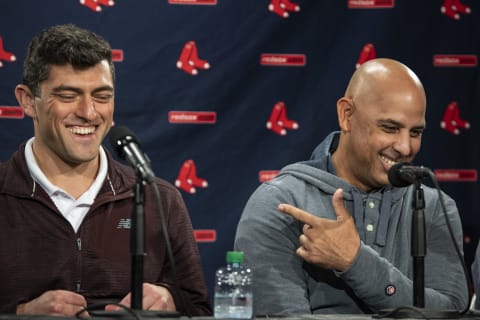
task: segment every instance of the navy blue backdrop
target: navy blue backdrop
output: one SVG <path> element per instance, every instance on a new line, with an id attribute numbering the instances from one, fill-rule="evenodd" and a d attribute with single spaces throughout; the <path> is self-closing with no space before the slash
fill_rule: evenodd
<path id="1" fill-rule="evenodd" d="M 477 59 L 480 49 L 480 2 L 472 0 L 433 0 L 429 1 L 397 0 L 95 0 L 19 0 L 0 1 L 0 162 L 8 159 L 17 146 L 33 134 L 31 119 L 23 116 L 13 94 L 15 85 L 20 82 L 24 51 L 31 37 L 43 28 L 56 24 L 73 23 L 101 34 L 113 45 L 117 71 L 115 123 L 129 127 L 135 132 L 152 161 L 155 173 L 179 187 L 188 206 L 199 245 L 209 288 L 213 287 L 214 270 L 223 264 L 225 252 L 232 248 L 236 225 L 244 205 L 249 196 L 260 183 L 273 177 L 280 168 L 289 163 L 308 158 L 316 145 L 331 131 L 337 129 L 335 102 L 342 94 L 356 65 L 375 57 L 395 58 L 410 66 L 423 81 L 427 94 L 427 129 L 424 135 L 422 148 L 416 162 L 434 169 L 443 189 L 457 201 L 464 227 L 466 260 L 470 264 L 479 236 L 479 194 L 477 176 L 479 161 L 480 74 Z"/>

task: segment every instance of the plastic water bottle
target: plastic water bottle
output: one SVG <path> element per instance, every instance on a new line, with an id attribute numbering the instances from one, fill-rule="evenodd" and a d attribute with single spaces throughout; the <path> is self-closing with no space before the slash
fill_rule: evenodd
<path id="1" fill-rule="evenodd" d="M 244 252 L 234 251 L 227 251 L 226 258 L 227 265 L 217 270 L 215 279 L 214 308 L 214 318 L 229 319 L 251 319 L 253 311 L 252 276 L 252 270 L 243 264 L 244 256 Z"/>

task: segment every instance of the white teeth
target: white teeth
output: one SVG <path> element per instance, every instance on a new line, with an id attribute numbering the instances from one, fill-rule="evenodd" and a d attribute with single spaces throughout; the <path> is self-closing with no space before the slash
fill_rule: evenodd
<path id="1" fill-rule="evenodd" d="M 383 156 L 380 156 L 380 157 L 382 160 L 383 161 L 388 164 L 390 165 L 394 165 L 398 162 L 396 162 L 387 158 Z"/>
<path id="2" fill-rule="evenodd" d="M 91 134 L 95 131 L 95 127 L 80 127 L 76 126 L 74 127 L 70 127 L 68 128 L 70 132 L 74 134 L 85 135 Z"/>

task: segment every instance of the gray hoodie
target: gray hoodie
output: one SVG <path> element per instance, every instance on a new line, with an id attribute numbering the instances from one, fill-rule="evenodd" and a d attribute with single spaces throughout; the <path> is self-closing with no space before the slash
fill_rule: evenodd
<path id="1" fill-rule="evenodd" d="M 388 186 L 374 192 L 365 193 L 337 177 L 329 153 L 335 149 L 338 136 L 336 132 L 331 134 L 315 149 L 312 160 L 289 165 L 283 168 L 276 178 L 260 185 L 247 202 L 238 226 L 235 241 L 235 249 L 245 251 L 245 263 L 252 267 L 254 278 L 254 314 L 259 315 L 272 315 L 326 313 L 375 313 L 382 309 L 413 305 L 413 272 L 411 252 L 412 187 L 404 188 L 395 188 Z M 334 191 L 343 187 L 346 208 L 354 218 L 361 240 L 360 250 L 352 266 L 345 273 L 328 270 L 307 263 L 294 253 L 300 245 L 299 238 L 303 226 L 293 218 L 276 210 L 279 203 L 288 203 L 323 218 L 337 219 L 331 202 Z M 466 306 L 468 293 L 461 263 L 452 244 L 436 190 L 422 185 L 425 197 L 425 210 L 427 253 L 425 260 L 425 307 L 432 309 L 450 309 L 461 310 Z M 443 193 L 448 214 L 458 246 L 462 249 L 462 229 L 456 203 Z"/>

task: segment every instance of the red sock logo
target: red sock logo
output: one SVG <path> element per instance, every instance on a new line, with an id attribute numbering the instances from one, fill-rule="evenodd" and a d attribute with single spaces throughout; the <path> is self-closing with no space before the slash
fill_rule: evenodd
<path id="1" fill-rule="evenodd" d="M 440 126 L 447 131 L 455 135 L 460 135 L 460 129 L 469 129 L 471 124 L 460 117 L 458 102 L 452 101 L 445 110 Z"/>
<path id="2" fill-rule="evenodd" d="M 198 177 L 195 164 L 193 160 L 189 159 L 183 163 L 176 180 L 175 185 L 179 188 L 187 192 L 193 194 L 197 192 L 195 187 L 199 187 L 206 188 L 208 184 L 207 180 Z"/>
<path id="3" fill-rule="evenodd" d="M 361 51 L 358 59 L 356 64 L 356 68 L 360 67 L 359 66 L 367 61 L 371 60 L 376 58 L 376 51 L 374 45 L 370 43 L 366 43 L 368 44 L 365 44 Z"/>
<path id="4" fill-rule="evenodd" d="M 3 44 L 3 40 L 1 36 L 0 37 L 0 67 L 4 66 L 3 65 L 2 61 L 12 62 L 16 61 L 16 56 L 12 53 L 5 50 Z"/>
<path id="5" fill-rule="evenodd" d="M 205 60 L 199 58 L 198 53 L 198 49 L 194 41 L 188 41 L 184 46 L 177 61 L 176 66 L 180 69 L 186 72 L 191 75 L 198 75 L 198 68 L 206 70 L 210 68 L 210 64 Z"/>
<path id="6" fill-rule="evenodd" d="M 289 12 L 299 12 L 301 9 L 299 5 L 295 3 L 293 3 L 289 0 L 271 0 L 269 6 L 268 5 L 268 10 L 280 16 L 280 17 L 285 18 L 289 17 Z"/>
<path id="7" fill-rule="evenodd" d="M 93 11 L 97 12 L 101 12 L 102 10 L 102 5 L 105 6 L 110 6 L 110 7 L 114 5 L 114 0 L 79 0 L 80 4 L 87 7 Z"/>
<path id="8" fill-rule="evenodd" d="M 441 13 L 442 13 L 453 19 L 458 20 L 460 19 L 460 14 L 470 14 L 471 12 L 471 8 L 461 3 L 460 0 L 445 0 L 440 8 Z"/>
<path id="9" fill-rule="evenodd" d="M 295 130 L 299 128 L 298 122 L 288 119 L 286 113 L 286 107 L 284 101 L 278 101 L 274 106 L 271 113 L 269 118 L 266 124 L 267 129 L 271 130 L 277 134 L 283 136 L 287 134 L 287 129 L 291 129 Z"/>

